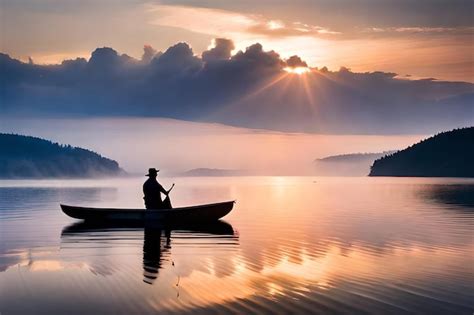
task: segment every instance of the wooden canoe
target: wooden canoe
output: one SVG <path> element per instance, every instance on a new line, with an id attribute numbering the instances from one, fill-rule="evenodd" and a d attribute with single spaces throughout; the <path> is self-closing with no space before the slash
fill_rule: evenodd
<path id="1" fill-rule="evenodd" d="M 104 221 L 115 220 L 138 221 L 152 221 L 175 222 L 210 222 L 218 220 L 228 214 L 232 209 L 235 201 L 228 201 L 218 203 L 176 208 L 164 210 L 131 209 L 115 208 L 97 208 L 73 206 L 61 204 L 61 208 L 64 213 L 69 216 L 77 219 L 81 219 L 89 221 Z"/>

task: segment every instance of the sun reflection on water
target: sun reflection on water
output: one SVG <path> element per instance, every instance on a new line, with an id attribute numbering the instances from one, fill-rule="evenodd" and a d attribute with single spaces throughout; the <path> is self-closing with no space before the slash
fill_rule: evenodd
<path id="1" fill-rule="evenodd" d="M 474 247 L 472 236 L 472 202 L 466 198 L 472 190 L 464 185 L 461 191 L 452 185 L 442 198 L 432 199 L 431 194 L 441 195 L 441 186 L 431 179 L 393 180 L 264 177 L 260 178 L 207 179 L 209 185 L 196 187 L 196 180 L 182 181 L 182 193 L 188 198 L 176 202 L 205 202 L 216 195 L 239 200 L 234 211 L 222 222 L 212 226 L 177 228 L 168 231 L 135 227 L 110 227 L 58 221 L 55 242 L 46 246 L 34 242 L 37 237 L 35 220 L 9 219 L 2 222 L 9 248 L 1 248 L 0 263 L 0 302 L 11 309 L 22 310 L 13 301 L 22 294 L 33 296 L 34 307 L 45 311 L 48 306 L 40 301 L 54 299 L 57 312 L 66 312 L 72 305 L 79 310 L 90 307 L 99 312 L 129 311 L 133 313 L 173 312 L 203 310 L 244 313 L 257 309 L 273 312 L 280 310 L 296 313 L 312 310 L 337 312 L 398 311 L 403 310 L 415 313 L 431 313 L 438 309 L 447 313 L 470 310 L 472 303 L 472 251 Z M 63 219 L 55 205 L 58 194 L 49 194 L 53 200 L 43 211 L 49 214 L 54 224 L 54 214 Z M 128 196 L 119 191 L 108 196 L 113 199 Z M 79 295 L 86 305 L 70 300 Z M 9 244 L 28 244 L 28 239 L 32 246 L 14 246 Z M 143 281 L 148 275 L 153 281 Z M 30 211 L 31 218 L 38 214 Z"/>

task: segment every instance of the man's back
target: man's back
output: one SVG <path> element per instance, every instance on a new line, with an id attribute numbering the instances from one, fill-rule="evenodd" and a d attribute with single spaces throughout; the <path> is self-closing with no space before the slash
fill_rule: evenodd
<path id="1" fill-rule="evenodd" d="M 146 180 L 143 186 L 144 199 L 146 208 L 149 209 L 158 209 L 162 208 L 162 203 L 161 194 L 164 190 L 164 188 L 157 182 L 156 178 L 151 178 L 151 177 L 147 180 Z"/>

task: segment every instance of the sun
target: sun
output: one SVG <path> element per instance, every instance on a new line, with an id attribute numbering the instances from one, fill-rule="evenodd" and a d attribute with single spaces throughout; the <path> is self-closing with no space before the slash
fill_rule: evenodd
<path id="1" fill-rule="evenodd" d="M 285 67 L 284 70 L 288 72 L 293 74 L 302 75 L 307 73 L 311 71 L 309 67 Z"/>

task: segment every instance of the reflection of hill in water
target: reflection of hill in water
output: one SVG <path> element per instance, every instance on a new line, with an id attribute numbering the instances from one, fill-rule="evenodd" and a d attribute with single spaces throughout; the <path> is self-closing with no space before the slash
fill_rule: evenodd
<path id="1" fill-rule="evenodd" d="M 57 234 L 53 227 L 63 225 L 62 220 L 68 220 L 60 213 L 59 204 L 61 202 L 75 204 L 81 203 L 85 204 L 98 202 L 102 200 L 113 200 L 117 198 L 117 188 L 113 187 L 67 187 L 53 186 L 58 184 L 50 181 L 45 181 L 45 185 L 50 183 L 51 187 L 36 187 L 34 182 L 25 181 L 21 184 L 32 186 L 15 186 L 14 181 L 11 186 L 0 188 L 0 272 L 4 271 L 10 267 L 20 262 L 24 258 L 17 252 L 22 252 L 26 243 L 31 247 L 43 246 L 49 242 L 48 234 L 56 236 Z M 35 232 L 42 229 L 41 227 L 47 225 L 50 227 L 44 230 L 41 237 L 32 236 Z"/>
<path id="2" fill-rule="evenodd" d="M 37 211 L 50 212 L 49 208 L 41 209 L 41 205 L 47 205 L 51 203 L 60 202 L 77 204 L 78 203 L 91 203 L 100 201 L 106 199 L 115 199 L 117 196 L 117 188 L 113 187 L 33 187 L 0 187 L 0 216 L 12 214 L 18 215 L 22 212 L 32 210 Z"/>
<path id="3" fill-rule="evenodd" d="M 467 211 L 474 211 L 474 184 L 467 184 L 465 185 L 440 185 L 435 186 L 425 193 L 427 198 L 440 203 L 451 205 L 460 206 L 458 207 Z"/>

